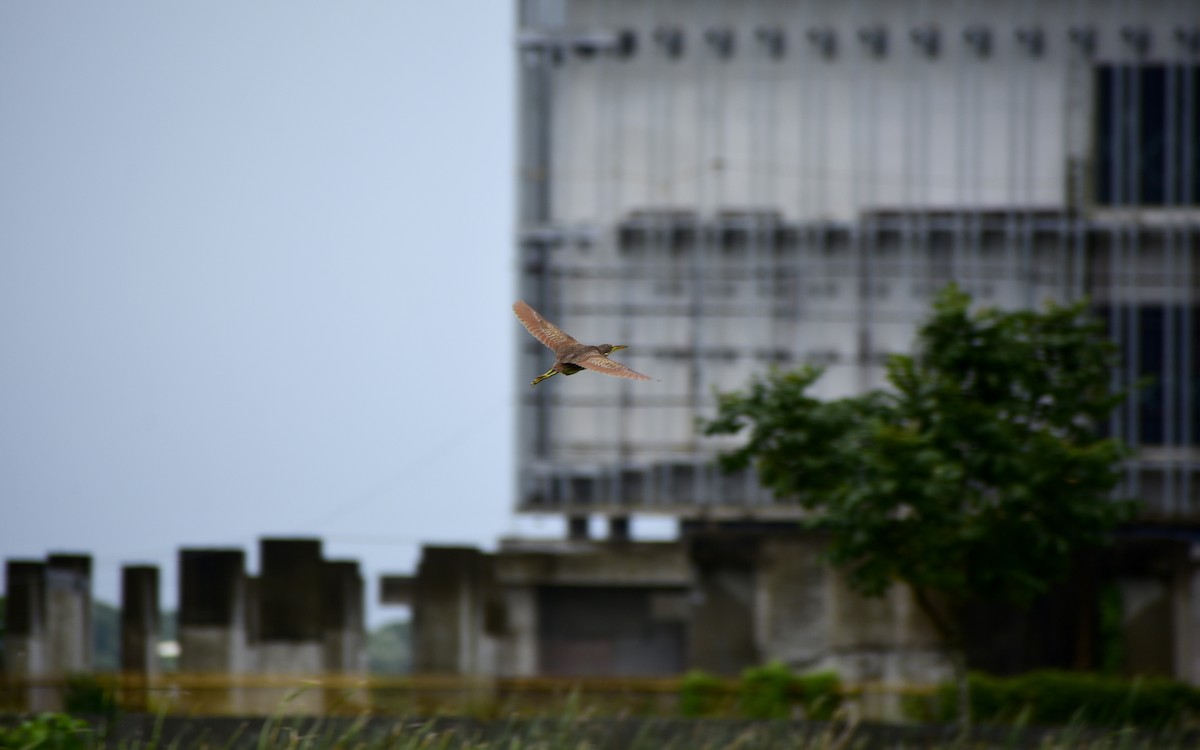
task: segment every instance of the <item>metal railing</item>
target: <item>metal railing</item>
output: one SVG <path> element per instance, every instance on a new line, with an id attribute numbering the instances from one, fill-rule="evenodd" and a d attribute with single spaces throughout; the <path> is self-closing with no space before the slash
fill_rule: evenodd
<path id="1" fill-rule="evenodd" d="M 24 676 L 0 675 L 0 715 L 62 710 L 75 714 L 134 713 L 207 716 L 332 715 L 473 716 L 483 718 L 561 713 L 585 716 L 680 716 L 685 677 L 589 677 L 585 678 L 543 677 L 508 678 L 430 675 L 397 677 L 354 674 L 325 674 L 313 675 L 169 673 L 149 676 L 135 673 L 102 673 L 82 675 Z M 896 713 L 903 698 L 934 695 L 934 685 L 873 682 L 842 684 L 837 692 L 846 713 L 853 716 L 878 717 Z M 736 717 L 744 689 L 736 679 L 716 680 L 707 693 L 713 715 Z M 796 717 L 802 719 L 802 693 L 798 689 L 793 697 Z"/>

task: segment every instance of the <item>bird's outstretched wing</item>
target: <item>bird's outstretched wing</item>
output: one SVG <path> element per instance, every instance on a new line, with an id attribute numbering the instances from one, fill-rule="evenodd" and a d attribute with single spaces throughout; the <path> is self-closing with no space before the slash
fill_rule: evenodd
<path id="1" fill-rule="evenodd" d="M 536 339 L 549 348 L 557 352 L 559 348 L 565 345 L 578 344 L 579 342 L 542 317 L 539 313 L 523 301 L 519 300 L 513 304 L 514 313 L 525 327 Z"/>
<path id="2" fill-rule="evenodd" d="M 622 364 L 598 353 L 576 360 L 575 364 L 600 373 L 608 375 L 638 380 L 651 380 L 648 376 L 634 371 Z"/>

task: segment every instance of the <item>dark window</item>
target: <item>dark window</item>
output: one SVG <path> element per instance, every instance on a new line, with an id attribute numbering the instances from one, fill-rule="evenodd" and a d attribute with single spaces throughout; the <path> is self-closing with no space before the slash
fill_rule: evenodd
<path id="1" fill-rule="evenodd" d="M 1101 65 L 1096 68 L 1096 197 L 1098 204 L 1108 206 L 1135 205 L 1158 206 L 1200 204 L 1200 66 L 1150 64 L 1146 65 Z"/>
<path id="2" fill-rule="evenodd" d="M 1136 365 L 1134 377 L 1146 383 L 1136 395 L 1137 443 L 1146 445 L 1176 444 L 1183 444 L 1186 436 L 1189 445 L 1200 445 L 1200 308 L 1140 306 L 1133 308 L 1102 308 L 1096 311 L 1111 331 L 1133 332 L 1135 336 L 1121 335 L 1122 362 L 1128 363 L 1132 355 Z M 1128 410 L 1120 410 L 1123 420 L 1132 416 Z M 1122 316 L 1119 321 L 1113 319 L 1114 313 Z M 1128 438 L 1127 426 L 1121 433 Z M 1123 371 L 1120 381 L 1127 380 Z"/>

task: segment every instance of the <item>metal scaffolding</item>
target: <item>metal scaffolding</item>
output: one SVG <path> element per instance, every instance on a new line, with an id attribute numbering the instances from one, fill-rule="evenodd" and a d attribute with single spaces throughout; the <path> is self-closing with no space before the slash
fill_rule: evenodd
<path id="1" fill-rule="evenodd" d="M 822 365 L 818 396 L 841 397 L 883 385 L 883 365 L 889 353 L 905 351 L 936 290 L 955 280 L 983 304 L 1022 307 L 1088 297 L 1126 356 L 1117 385 L 1152 375 L 1155 384 L 1117 411 L 1110 429 L 1139 449 L 1126 468 L 1124 490 L 1143 497 L 1150 519 L 1200 519 L 1200 374 L 1196 255 L 1200 244 L 1200 27 L 1187 2 L 882 2 L 548 0 L 520 3 L 520 197 L 517 253 L 521 296 L 581 340 L 629 344 L 621 358 L 656 381 L 637 383 L 585 377 L 528 390 L 527 377 L 544 369 L 545 351 L 523 336 L 519 361 L 519 509 L 533 512 L 795 517 L 800 509 L 775 501 L 749 476 L 722 476 L 710 462 L 725 440 L 699 436 L 695 419 L 713 414 L 716 390 L 734 390 L 770 366 Z"/>

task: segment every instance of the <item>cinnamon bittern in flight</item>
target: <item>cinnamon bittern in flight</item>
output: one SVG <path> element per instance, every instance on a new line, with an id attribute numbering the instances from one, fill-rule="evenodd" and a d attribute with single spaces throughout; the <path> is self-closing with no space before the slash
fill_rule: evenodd
<path id="1" fill-rule="evenodd" d="M 608 358 L 608 354 L 628 347 L 624 345 L 603 344 L 598 346 L 582 344 L 545 319 L 524 301 L 516 301 L 513 306 L 514 312 L 520 321 L 535 338 L 556 353 L 556 362 L 552 368 L 532 381 L 531 387 L 559 372 L 568 376 L 587 369 L 608 375 L 639 380 L 649 380 L 650 378 Z"/>

